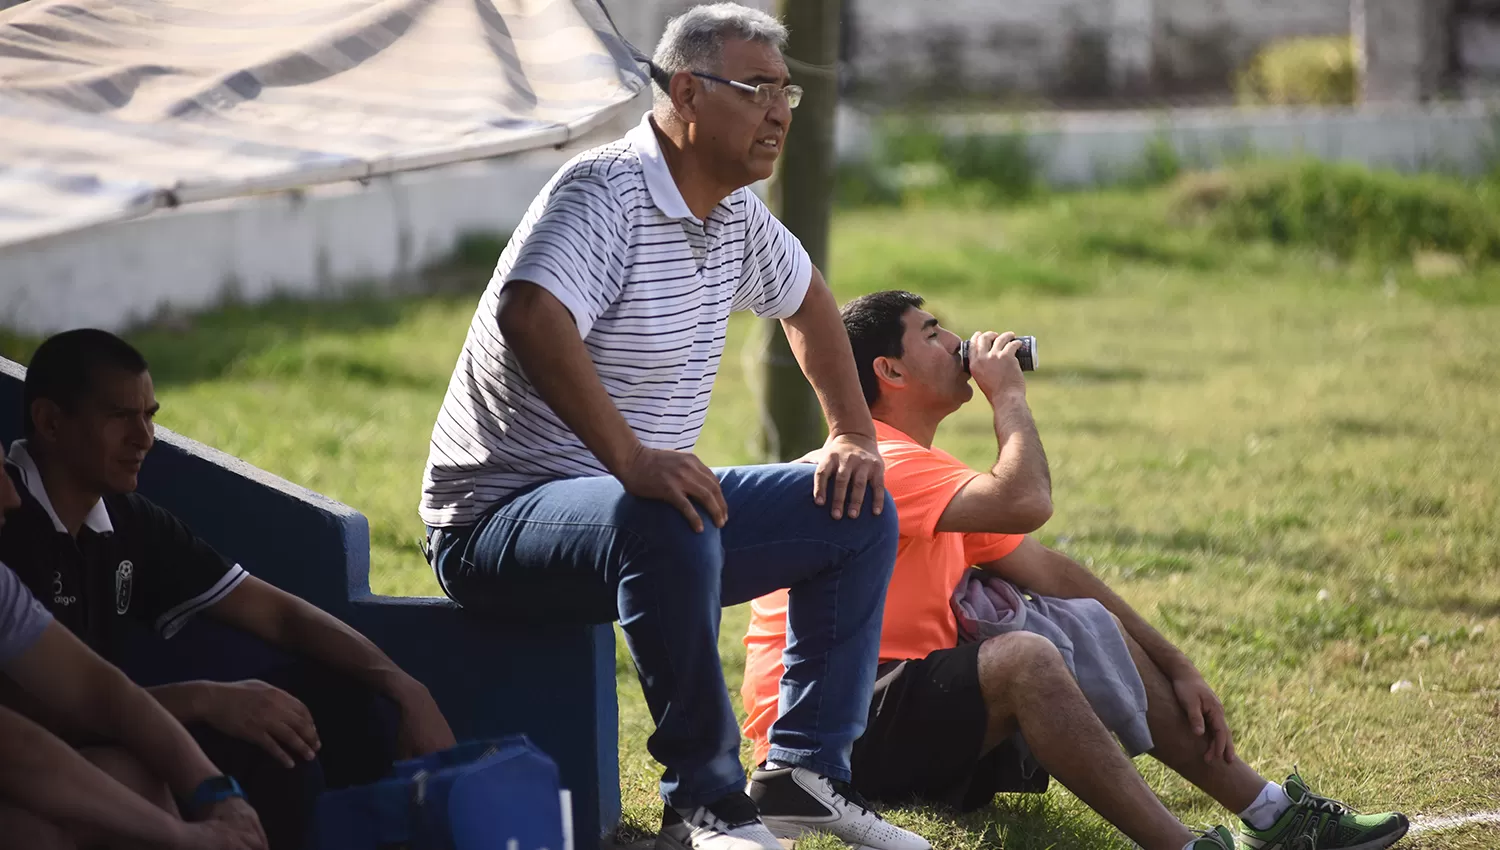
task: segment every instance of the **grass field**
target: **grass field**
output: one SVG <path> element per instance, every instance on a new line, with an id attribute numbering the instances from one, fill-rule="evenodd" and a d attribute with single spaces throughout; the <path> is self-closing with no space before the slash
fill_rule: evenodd
<path id="1" fill-rule="evenodd" d="M 1057 514 L 1038 536 L 1093 567 L 1190 654 L 1225 701 L 1241 754 L 1274 779 L 1298 765 L 1315 787 L 1367 810 L 1393 807 L 1426 815 L 1500 807 L 1500 303 L 1500 273 L 1484 270 L 1422 276 L 1409 263 L 1388 268 L 1256 244 L 1231 244 L 1204 230 L 1168 226 L 1163 195 L 1057 196 L 1011 211 L 916 209 L 841 213 L 829 273 L 841 298 L 893 286 L 919 291 L 955 330 L 1009 329 L 1038 335 L 1042 367 L 1031 380 L 1030 397 L 1052 464 Z M 420 531 L 415 508 L 428 434 L 474 306 L 473 293 L 398 300 L 233 309 L 198 318 L 188 327 L 134 334 L 152 361 L 166 425 L 363 510 L 371 520 L 375 589 L 390 593 L 436 593 L 415 544 Z M 991 810 L 957 821 L 925 809 L 895 811 L 890 819 L 924 832 L 941 848 L 1127 847 L 1127 843 L 1056 785 L 1042 797 L 1000 799 Z M 699 454 L 713 464 L 749 462 L 753 398 L 741 355 L 755 328 L 737 320 Z M 644 752 L 649 723 L 627 657 L 620 655 L 621 759 L 627 830 L 638 836 L 656 828 L 655 766 Z M 989 464 L 995 448 L 986 413 L 976 403 L 949 421 L 937 442 L 974 465 Z M 1199 793 L 1144 758 L 1138 763 L 1167 803 L 1189 823 L 1228 821 Z M 1500 847 L 1500 829 L 1492 825 L 1424 833 L 1401 846 L 1456 849 Z M 724 615 L 722 650 L 736 704 L 746 612 L 732 609 Z M 25 356 L 28 342 L 10 339 L 7 353 Z"/>

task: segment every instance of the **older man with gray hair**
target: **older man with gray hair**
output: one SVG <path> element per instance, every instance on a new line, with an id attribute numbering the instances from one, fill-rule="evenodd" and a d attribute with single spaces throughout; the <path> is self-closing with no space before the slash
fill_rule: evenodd
<path id="1" fill-rule="evenodd" d="M 432 435 L 420 512 L 428 530 L 428 556 L 445 591 L 462 606 L 511 622 L 621 622 L 656 728 L 647 745 L 662 766 L 663 823 L 657 846 L 666 850 L 774 850 L 781 838 L 822 830 L 869 850 L 925 850 L 928 842 L 872 814 L 850 785 L 850 751 L 865 725 L 898 529 L 873 431 L 835 299 L 801 245 L 747 187 L 771 175 L 801 96 L 781 55 L 787 32 L 779 21 L 757 10 L 727 3 L 695 7 L 670 22 L 652 61 L 655 107 L 625 139 L 579 154 L 541 190 L 503 253 L 477 310 Z M 692 453 L 703 424 L 733 309 L 780 320 L 803 370 L 819 395 L 830 433 L 819 463 L 710 469 Z M 747 783 L 739 757 L 740 736 L 717 655 L 720 609 L 790 587 L 789 625 L 779 719 L 769 733 L 771 760 Z"/>

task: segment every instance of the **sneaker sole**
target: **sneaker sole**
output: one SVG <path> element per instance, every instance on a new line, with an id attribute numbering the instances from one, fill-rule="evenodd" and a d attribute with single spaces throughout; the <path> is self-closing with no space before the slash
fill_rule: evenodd
<path id="1" fill-rule="evenodd" d="M 1344 850 L 1383 850 L 1401 840 L 1409 830 L 1410 826 L 1407 822 L 1399 830 L 1391 834 L 1372 841 L 1350 847 Z"/>
<path id="2" fill-rule="evenodd" d="M 691 846 L 659 832 L 652 850 L 692 850 Z M 795 840 L 776 836 L 784 850 L 795 850 Z M 878 848 L 855 848 L 855 850 L 878 850 Z"/>
<path id="3" fill-rule="evenodd" d="M 1383 850 L 1401 840 L 1409 830 L 1410 826 L 1409 822 L 1402 825 L 1398 831 L 1375 840 L 1347 847 L 1341 850 Z"/>
<path id="4" fill-rule="evenodd" d="M 817 825 L 810 825 L 794 822 L 783 821 L 763 817 L 763 821 L 767 827 L 778 839 L 787 850 L 793 850 L 798 839 L 814 835 L 828 835 L 844 843 L 848 850 L 885 850 L 885 848 L 870 845 L 850 843 L 830 830 L 821 828 Z"/>

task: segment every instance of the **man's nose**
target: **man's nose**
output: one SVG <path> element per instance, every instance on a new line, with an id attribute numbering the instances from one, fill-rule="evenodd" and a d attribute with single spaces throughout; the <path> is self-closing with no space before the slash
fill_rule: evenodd
<path id="1" fill-rule="evenodd" d="M 154 441 L 154 425 L 151 420 L 145 417 L 140 417 L 136 421 L 130 435 L 132 444 L 149 449 Z"/>
<path id="2" fill-rule="evenodd" d="M 784 94 L 773 97 L 771 105 L 767 112 L 767 119 L 784 131 L 789 127 L 792 119 L 792 110 Z"/>

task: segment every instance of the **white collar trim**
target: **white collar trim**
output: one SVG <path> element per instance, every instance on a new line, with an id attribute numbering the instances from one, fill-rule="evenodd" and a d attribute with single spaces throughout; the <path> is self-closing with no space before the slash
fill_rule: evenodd
<path id="1" fill-rule="evenodd" d="M 12 463 L 20 470 L 23 483 L 31 494 L 43 507 L 52 521 L 56 532 L 69 533 L 59 518 L 47 493 L 40 472 L 28 450 L 26 440 L 18 439 L 11 444 L 7 455 L 8 461 Z M 113 523 L 101 498 L 91 509 L 84 519 L 84 526 L 100 534 L 113 534 Z"/>
<path id="2" fill-rule="evenodd" d="M 688 207 L 677 185 L 663 156 L 650 113 L 647 111 L 639 125 L 627 133 L 626 137 L 641 161 L 644 178 L 653 203 L 666 215 L 672 218 L 699 221 Z"/>

